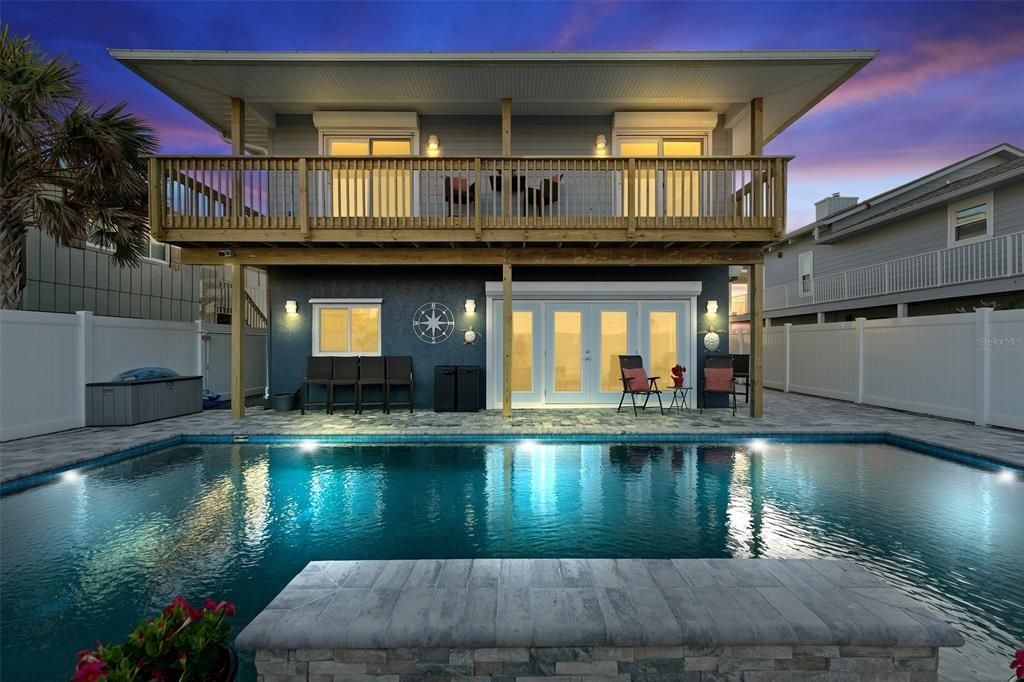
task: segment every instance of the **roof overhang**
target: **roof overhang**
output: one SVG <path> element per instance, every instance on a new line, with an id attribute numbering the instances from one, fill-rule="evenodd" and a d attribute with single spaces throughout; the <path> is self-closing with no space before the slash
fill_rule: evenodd
<path id="1" fill-rule="evenodd" d="M 414 111 L 423 114 L 499 115 L 501 98 L 511 97 L 515 115 L 609 115 L 617 111 L 712 111 L 736 118 L 756 96 L 764 99 L 764 142 L 772 139 L 872 60 L 877 50 L 836 50 L 693 52 L 464 52 L 390 53 L 131 50 L 112 49 L 109 54 L 224 135 L 230 130 L 230 97 L 246 100 L 248 139 L 257 144 L 267 139 L 266 129 L 274 127 L 277 114 L 305 114 L 317 110 Z"/>

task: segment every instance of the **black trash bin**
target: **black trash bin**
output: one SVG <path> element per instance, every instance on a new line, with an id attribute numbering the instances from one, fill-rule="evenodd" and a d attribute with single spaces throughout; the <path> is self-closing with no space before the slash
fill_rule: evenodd
<path id="1" fill-rule="evenodd" d="M 456 410 L 456 400 L 457 368 L 454 366 L 435 366 L 434 389 L 434 412 L 450 412 Z"/>
<path id="2" fill-rule="evenodd" d="M 458 366 L 457 371 L 456 402 L 456 410 L 460 412 L 475 412 L 480 410 L 480 376 L 481 370 L 479 366 Z"/>

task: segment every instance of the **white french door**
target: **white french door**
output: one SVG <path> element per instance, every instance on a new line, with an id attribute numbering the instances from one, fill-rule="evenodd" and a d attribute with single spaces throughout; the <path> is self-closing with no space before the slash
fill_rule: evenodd
<path id="1" fill-rule="evenodd" d="M 690 299 L 644 302 L 618 301 L 534 301 L 513 303 L 512 394 L 514 405 L 584 405 L 617 404 L 622 389 L 619 355 L 640 355 L 650 375 L 660 377 L 659 386 L 665 389 L 670 383 L 670 369 L 677 362 L 689 368 L 693 365 L 690 355 L 695 352 Z M 501 404 L 501 301 L 494 301 L 491 336 L 494 350 L 488 378 L 493 403 Z"/>

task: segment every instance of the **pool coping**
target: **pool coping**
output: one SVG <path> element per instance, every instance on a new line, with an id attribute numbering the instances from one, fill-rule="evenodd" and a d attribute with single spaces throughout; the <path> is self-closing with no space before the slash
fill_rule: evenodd
<path id="1" fill-rule="evenodd" d="M 712 444 L 759 440 L 770 442 L 881 444 L 896 446 L 910 451 L 989 470 L 1010 470 L 1024 473 L 1024 465 L 951 448 L 887 431 L 867 432 L 846 431 L 840 432 L 801 431 L 783 432 L 765 432 L 677 433 L 629 433 L 611 434 L 581 433 L 553 434 L 531 433 L 389 434 L 182 434 L 161 438 L 128 448 L 89 455 L 77 460 L 0 482 L 0 496 L 5 496 L 47 483 L 62 474 L 74 470 L 87 470 L 135 458 L 169 447 L 185 444 L 253 444 L 298 443 L 311 440 L 321 443 L 361 445 L 423 443 L 511 443 L 524 441 L 574 443 L 671 443 Z"/>

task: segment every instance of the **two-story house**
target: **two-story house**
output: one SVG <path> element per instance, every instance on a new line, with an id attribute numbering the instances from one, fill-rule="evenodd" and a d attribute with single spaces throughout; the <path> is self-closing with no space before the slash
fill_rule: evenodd
<path id="1" fill-rule="evenodd" d="M 864 201 L 835 194 L 816 203 L 816 220 L 768 246 L 765 261 L 765 317 L 769 324 L 829 322 L 961 312 L 980 307 L 1018 307 L 1024 304 L 1024 150 L 1003 143 Z M 745 322 L 743 275 L 739 275 L 731 318 L 734 324 Z"/>
<path id="2" fill-rule="evenodd" d="M 232 156 L 164 156 L 151 159 L 151 225 L 155 238 L 183 248 L 184 263 L 232 266 L 236 284 L 250 265 L 267 269 L 270 292 L 270 392 L 293 392 L 302 382 L 308 355 L 411 355 L 415 369 L 417 406 L 430 407 L 435 365 L 482 366 L 487 405 L 510 414 L 513 406 L 616 404 L 621 393 L 618 354 L 640 353 L 650 373 L 664 378 L 678 361 L 697 375 L 707 345 L 701 330 L 722 326 L 729 294 L 729 265 L 747 266 L 754 287 L 751 313 L 759 320 L 764 247 L 784 235 L 787 156 L 765 156 L 763 146 L 872 60 L 874 51 L 487 53 L 200 52 L 113 50 L 111 55 L 231 140 Z M 759 332 L 752 341 L 752 414 L 761 416 Z M 241 328 L 236 325 L 232 375 L 241 382 Z"/>

